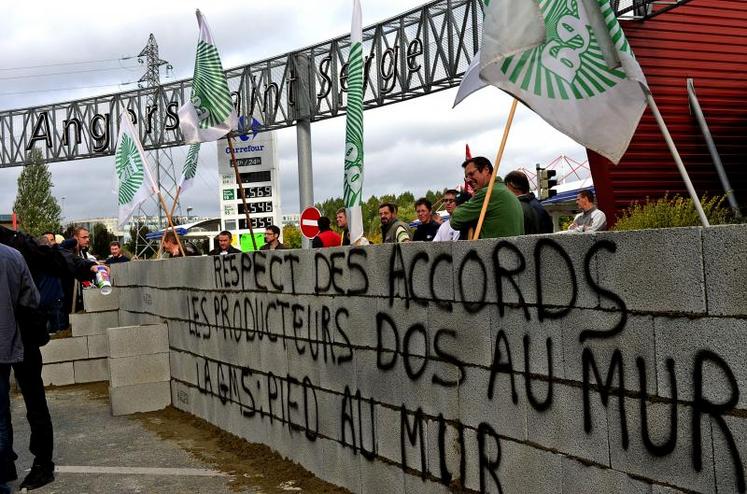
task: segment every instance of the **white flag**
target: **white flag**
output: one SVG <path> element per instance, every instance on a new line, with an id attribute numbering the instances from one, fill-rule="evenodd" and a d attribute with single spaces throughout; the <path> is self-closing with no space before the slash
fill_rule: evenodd
<path id="1" fill-rule="evenodd" d="M 483 41 L 480 51 L 480 79 L 514 95 L 554 127 L 583 145 L 618 163 L 627 149 L 646 105 L 646 80 L 635 58 L 608 0 L 489 0 L 486 4 Z"/>
<path id="2" fill-rule="evenodd" d="M 351 44 L 348 60 L 348 81 L 346 120 L 346 135 L 344 169 L 344 200 L 347 211 L 348 225 L 351 244 L 356 244 L 364 235 L 361 207 L 364 171 L 363 120 L 364 75 L 364 63 L 362 39 L 362 14 L 359 0 L 353 0 L 353 10 L 350 40 Z"/>
<path id="3" fill-rule="evenodd" d="M 238 126 L 237 114 L 232 102 L 227 82 L 218 51 L 215 45 L 207 23 L 198 9 L 197 16 L 200 33 L 197 48 L 191 98 L 178 111 L 180 126 L 185 142 L 191 144 L 213 141 L 221 138 Z"/>
<path id="4" fill-rule="evenodd" d="M 131 122 L 128 112 L 123 110 L 120 119 L 120 124 L 115 155 L 115 167 L 116 193 L 118 198 L 119 220 L 119 226 L 122 227 L 129 219 L 136 208 L 153 194 L 158 192 L 158 188 L 151 174 L 145 158 L 145 154 L 139 139 L 137 132 Z"/>
<path id="5" fill-rule="evenodd" d="M 200 145 L 199 143 L 190 145 L 185 161 L 182 172 L 177 185 L 182 191 L 186 191 L 192 184 L 196 175 Z"/>

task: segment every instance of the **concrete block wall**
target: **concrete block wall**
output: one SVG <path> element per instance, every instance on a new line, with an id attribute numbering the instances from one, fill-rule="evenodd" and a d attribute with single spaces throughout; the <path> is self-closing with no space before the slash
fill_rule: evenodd
<path id="1" fill-rule="evenodd" d="M 533 236 L 466 243 L 393 245 L 181 259 L 113 267 L 120 293 L 120 311 L 130 317 L 167 319 L 173 405 L 251 441 L 264 443 L 325 479 L 356 492 L 446 492 L 450 489 L 508 493 L 539 492 L 744 492 L 747 451 L 747 225 L 587 235 Z"/>
<path id="2" fill-rule="evenodd" d="M 110 382 L 109 391 L 113 416 L 160 410 L 171 404 L 169 344 L 168 343 L 168 330 L 166 324 L 155 324 L 112 328 L 107 329 L 108 346 L 109 350 L 108 367 Z"/>

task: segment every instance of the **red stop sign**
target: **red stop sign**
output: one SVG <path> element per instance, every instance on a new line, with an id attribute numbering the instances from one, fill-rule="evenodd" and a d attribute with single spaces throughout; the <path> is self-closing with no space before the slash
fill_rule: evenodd
<path id="1" fill-rule="evenodd" d="M 301 213 L 300 220 L 300 228 L 303 235 L 308 239 L 314 239 L 319 233 L 318 220 L 321 216 L 321 214 L 317 208 L 313 207 L 308 207 Z"/>

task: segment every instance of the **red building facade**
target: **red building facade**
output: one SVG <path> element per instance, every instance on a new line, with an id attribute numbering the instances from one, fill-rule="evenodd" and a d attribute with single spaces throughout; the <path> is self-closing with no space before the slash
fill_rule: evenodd
<path id="1" fill-rule="evenodd" d="M 704 138 L 688 103 L 687 78 L 693 78 L 696 92 L 725 169 L 743 212 L 747 212 L 747 0 L 693 0 L 688 3 L 643 21 L 625 21 L 623 27 L 647 78 L 651 90 L 679 150 L 698 195 L 706 193 L 719 195 L 724 193 Z M 646 110 L 624 159 L 616 166 L 592 151 L 587 151 L 600 207 L 612 218 L 633 202 L 675 193 L 687 196 L 685 186 L 650 110 Z"/>

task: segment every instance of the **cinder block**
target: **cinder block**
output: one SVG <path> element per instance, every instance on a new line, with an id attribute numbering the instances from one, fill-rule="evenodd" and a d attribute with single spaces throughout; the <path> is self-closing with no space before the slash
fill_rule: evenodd
<path id="1" fill-rule="evenodd" d="M 636 360 L 640 357 L 644 358 L 647 368 L 647 391 L 649 395 L 655 395 L 657 391 L 656 372 L 656 352 L 653 317 L 649 316 L 629 315 L 622 332 L 611 338 L 593 338 L 581 343 L 579 337 L 582 331 L 591 329 L 605 331 L 615 327 L 622 313 L 597 310 L 574 310 L 565 318 L 560 321 L 547 323 L 561 325 L 563 329 L 563 354 L 565 379 L 581 382 L 583 378 L 583 353 L 586 348 L 590 350 L 599 371 L 603 377 L 607 374 L 612 357 L 616 351 L 620 350 L 624 369 L 624 387 L 630 391 L 639 391 L 640 383 Z M 617 379 L 613 385 L 618 386 Z"/>
<path id="2" fill-rule="evenodd" d="M 385 492 L 395 494 L 405 494 L 404 474 L 399 467 L 388 464 L 376 459 L 372 463 L 361 456 L 361 494 L 378 494 Z"/>
<path id="3" fill-rule="evenodd" d="M 451 312 L 433 304 L 428 307 L 427 317 L 428 353 L 433 359 L 439 357 L 434 354 L 436 339 L 438 338 L 438 346 L 441 351 L 453 355 L 458 355 L 460 360 L 467 364 L 489 367 L 492 360 L 491 329 L 492 323 L 498 324 L 497 317 L 497 311 L 494 306 L 486 306 L 477 313 L 471 313 L 463 303 L 454 303 Z M 406 333 L 401 333 L 401 337 L 404 343 Z M 453 337 L 449 335 L 448 331 L 454 331 Z M 393 318 L 396 322 L 399 317 Z"/>
<path id="4" fill-rule="evenodd" d="M 562 492 L 578 494 L 595 494 L 599 493 L 614 494 L 651 494 L 651 485 L 634 479 L 622 472 L 610 469 L 604 469 L 587 465 L 568 457 L 561 457 L 563 476 Z"/>
<path id="5" fill-rule="evenodd" d="M 73 362 L 62 362 L 64 363 L 44 364 L 42 368 L 42 379 L 45 386 L 61 386 L 73 384 L 75 383 Z"/>
<path id="6" fill-rule="evenodd" d="M 452 249 L 453 261 L 454 297 L 456 301 L 476 303 L 496 303 L 497 295 L 495 272 L 493 268 L 492 254 L 497 242 L 493 240 L 483 240 L 474 242 L 454 242 Z"/>
<path id="7" fill-rule="evenodd" d="M 88 359 L 89 355 L 86 337 L 74 337 L 72 338 L 67 338 L 53 339 L 46 345 L 40 348 L 43 362 L 46 363 L 65 362 Z"/>
<path id="8" fill-rule="evenodd" d="M 168 381 L 170 377 L 169 353 L 162 353 L 160 354 L 153 354 L 109 359 L 110 381 L 112 387 L 115 388 L 126 386 L 164 381 Z"/>
<path id="9" fill-rule="evenodd" d="M 374 297 L 390 297 L 390 266 L 393 260 L 392 256 L 394 252 L 394 244 L 377 244 L 363 248 L 367 251 L 367 257 L 368 265 L 372 267 L 368 270 L 369 288 L 367 296 Z M 395 283 L 392 294 L 396 297 L 398 293 L 404 293 L 400 278 L 399 284 Z"/>
<path id="10" fill-rule="evenodd" d="M 116 287 L 112 287 L 112 292 L 108 295 L 102 295 L 100 289 L 94 287 L 94 288 L 85 289 L 82 291 L 83 297 L 83 305 L 86 312 L 97 312 L 117 310 L 119 309 L 119 289 Z"/>
<path id="11" fill-rule="evenodd" d="M 109 370 L 107 360 L 106 358 L 100 358 L 89 360 L 77 361 L 73 363 L 74 371 L 75 383 L 83 383 L 107 381 L 109 380 Z"/>
<path id="12" fill-rule="evenodd" d="M 169 352 L 168 331 L 166 324 L 159 324 L 157 325 L 129 326 L 130 327 L 109 328 L 107 332 L 109 340 L 109 345 L 110 357 L 115 358 L 139 355 Z"/>
<path id="13" fill-rule="evenodd" d="M 708 313 L 712 315 L 734 315 L 743 316 L 747 315 L 747 290 L 745 290 L 745 280 L 747 280 L 747 225 L 713 226 L 703 230 L 703 261 L 705 266 Z"/>
<path id="14" fill-rule="evenodd" d="M 399 353 L 405 353 L 405 338 L 410 329 L 417 325 L 422 326 L 422 330 L 427 332 L 428 324 L 428 307 L 397 298 L 389 299 L 380 297 L 377 301 L 377 313 L 369 313 L 374 326 L 372 338 L 376 338 L 376 346 L 377 348 L 379 335 L 378 326 L 381 325 L 381 340 L 383 350 L 395 352 L 399 346 Z M 407 352 L 412 355 L 426 356 L 426 344 L 421 333 L 417 329 L 412 331 Z"/>
<path id="15" fill-rule="evenodd" d="M 619 409 L 616 399 L 611 399 L 608 411 L 610 424 L 609 432 L 611 468 L 689 491 L 708 493 L 716 491 L 711 428 L 707 415 L 701 418 L 702 455 L 702 472 L 694 471 L 692 462 L 693 448 L 692 411 L 691 407 L 677 406 L 678 415 L 676 445 L 670 454 L 659 457 L 653 456 L 643 444 L 640 408 L 640 401 L 632 399 L 626 399 L 626 410 L 629 445 L 626 451 L 622 445 Z M 652 443 L 656 445 L 663 445 L 670 437 L 670 403 L 646 403 L 648 429 Z"/>
<path id="16" fill-rule="evenodd" d="M 586 459 L 602 465 L 609 465 L 608 421 L 607 414 L 601 402 L 601 398 L 597 392 L 590 391 L 590 400 L 592 428 L 587 434 L 584 429 L 584 410 L 582 389 L 557 383 L 553 385 L 550 407 L 544 411 L 538 411 L 531 405 L 527 405 L 527 428 L 529 441 L 574 457 Z M 544 402 L 548 392 L 548 383 L 534 379 L 532 383 L 532 393 L 538 401 Z"/>
<path id="17" fill-rule="evenodd" d="M 339 313 L 339 319 L 342 328 L 353 346 L 358 346 L 375 349 L 377 344 L 376 312 L 377 312 L 378 301 L 375 298 L 354 296 L 348 297 L 333 297 L 334 305 L 332 307 L 336 314 Z"/>
<path id="18" fill-rule="evenodd" d="M 404 377 L 402 358 L 398 356 L 397 361 L 393 368 L 385 370 L 379 369 L 377 365 L 377 352 L 369 350 L 359 350 L 356 354 L 355 363 L 358 386 L 363 396 L 373 397 L 376 401 L 398 407 L 403 403 L 402 384 Z M 382 363 L 388 364 L 392 354 L 381 354 Z"/>
<path id="19" fill-rule="evenodd" d="M 747 361 L 743 352 L 747 345 L 747 319 L 727 318 L 704 318 L 696 319 L 656 317 L 654 323 L 656 333 L 657 375 L 659 396 L 671 397 L 672 393 L 669 374 L 666 362 L 671 357 L 674 361 L 675 377 L 677 382 L 678 400 L 689 401 L 693 399 L 693 378 L 695 362 L 699 355 L 702 359 L 702 388 L 704 397 L 712 403 L 725 403 L 733 392 L 722 370 L 701 352 L 706 350 L 714 353 L 723 360 L 733 373 L 738 384 L 747 382 Z M 744 388 L 740 390 L 737 408 L 747 408 L 747 395 Z"/>
<path id="20" fill-rule="evenodd" d="M 565 320 L 553 319 L 545 319 L 542 323 L 538 322 L 537 310 L 533 308 L 528 308 L 529 320 L 527 320 L 524 312 L 521 308 L 507 307 L 502 317 L 497 308 L 491 308 L 493 312 L 491 327 L 492 333 L 491 349 L 492 353 L 491 361 L 496 358 L 495 347 L 499 344 L 498 362 L 505 364 L 510 360 L 514 372 L 522 372 L 526 371 L 524 340 L 527 336 L 529 361 L 528 371 L 532 374 L 550 376 L 550 364 L 552 364 L 552 377 L 556 379 L 565 377 L 563 348 L 564 331 L 568 328 Z M 547 339 L 550 339 L 551 354 L 548 355 Z M 569 318 L 580 309 L 575 309 L 570 312 Z"/>
<path id="21" fill-rule="evenodd" d="M 161 317 L 150 314 L 136 312 L 132 312 L 122 307 L 119 312 L 119 322 L 118 326 L 122 327 L 127 326 L 131 326 L 155 324 L 159 324 L 164 321 Z"/>
<path id="22" fill-rule="evenodd" d="M 448 422 L 448 417 L 444 422 L 443 449 L 439 443 L 440 439 L 441 425 L 439 420 L 428 420 L 428 470 L 431 476 L 437 478 L 441 482 L 446 482 L 450 475 L 452 483 L 460 478 L 460 465 L 462 454 L 458 429 Z M 442 461 L 442 456 L 445 469 L 444 471 L 441 465 Z M 411 487 L 412 483 L 408 481 L 407 485 Z M 431 486 L 430 482 L 425 485 Z"/>
<path id="23" fill-rule="evenodd" d="M 599 266 L 599 285 L 610 290 L 622 298 L 629 310 L 669 313 L 704 314 L 706 310 L 705 299 L 705 282 L 702 258 L 701 228 L 675 228 L 668 229 L 622 232 L 605 232 L 594 234 L 595 241 L 605 240 L 613 242 L 616 246 L 615 254 L 602 249 L 597 255 Z M 601 303 L 604 308 L 615 307 L 614 302 L 602 297 Z"/>
<path id="24" fill-rule="evenodd" d="M 87 336 L 88 342 L 88 346 L 89 358 L 104 358 L 109 356 L 108 345 L 108 336 L 105 334 L 101 334 L 97 335 Z"/>
<path id="25" fill-rule="evenodd" d="M 502 440 L 500 444 L 502 453 L 497 475 L 505 493 L 539 493 L 556 494 L 563 482 L 563 472 L 562 455 L 537 449 L 530 446 L 510 441 Z M 490 487 L 490 492 L 495 492 L 488 474 L 486 472 L 486 478 Z M 490 437 L 486 441 L 491 442 Z"/>
<path id="26" fill-rule="evenodd" d="M 386 460 L 401 465 L 401 425 L 401 413 L 399 404 L 395 408 L 391 405 L 385 406 L 378 405 L 376 409 L 376 426 L 378 442 L 378 455 Z"/>
<path id="27" fill-rule="evenodd" d="M 324 455 L 322 461 L 322 469 L 325 473 L 325 479 L 332 483 L 343 487 L 353 492 L 360 492 L 361 466 L 358 455 L 354 455 L 351 447 L 343 447 L 341 444 L 334 441 L 326 440 L 324 443 Z"/>
<path id="28" fill-rule="evenodd" d="M 70 315 L 70 320 L 72 328 L 72 332 L 73 336 L 84 336 L 100 334 L 104 334 L 109 327 L 119 327 L 119 310 L 112 310 L 110 311 L 90 312 L 79 313 Z"/>
<path id="29" fill-rule="evenodd" d="M 514 388 L 511 384 L 511 375 L 507 373 L 500 373 L 496 374 L 493 390 L 492 399 L 488 399 L 490 376 L 490 370 L 473 367 L 466 367 L 464 382 L 458 387 L 459 407 L 459 419 L 462 424 L 476 429 L 481 422 L 492 424 L 498 434 L 521 441 L 526 441 L 527 435 L 527 401 L 525 397 L 523 376 L 519 373 L 513 376 Z M 541 392 L 540 386 L 544 389 L 544 383 L 539 383 L 536 388 L 537 392 Z M 512 400 L 516 391 L 516 403 Z"/>
<path id="30" fill-rule="evenodd" d="M 530 235 L 498 240 L 483 241 L 491 245 L 483 261 L 494 271 L 489 276 L 497 277 L 500 272 L 518 272 L 512 275 L 506 274 L 500 276 L 502 296 L 500 298 L 505 304 L 518 304 L 523 297 L 525 304 L 535 305 L 538 299 L 537 272 L 539 268 L 543 304 L 554 310 L 572 305 L 581 308 L 594 308 L 599 306 L 599 297 L 586 281 L 584 264 L 586 255 L 594 243 L 592 235 Z M 590 261 L 590 274 L 597 280 L 597 263 L 595 258 Z M 576 295 L 575 302 L 571 304 L 575 287 Z M 497 280 L 494 283 L 497 299 Z M 524 269 L 520 270 L 523 261 Z"/>
<path id="31" fill-rule="evenodd" d="M 411 300 L 437 300 L 445 304 L 455 300 L 455 291 L 453 279 L 454 265 L 452 248 L 454 244 L 450 242 L 439 242 L 431 243 L 413 242 L 400 245 L 402 258 L 397 257 L 397 263 L 394 268 L 401 272 L 408 281 L 408 294 Z M 375 266 L 374 269 L 388 268 L 388 266 Z M 433 270 L 433 265 L 438 259 L 438 263 Z"/>
<path id="32" fill-rule="evenodd" d="M 666 486 L 657 484 L 652 484 L 651 489 L 652 487 L 652 494 L 686 494 L 686 492 L 692 492 L 690 491 L 685 491 Z"/>
<path id="33" fill-rule="evenodd" d="M 114 388 L 109 388 L 113 416 L 134 414 L 133 413 L 154 411 L 163 409 L 171 404 L 171 390 L 169 381 L 162 382 L 139 384 Z"/>
<path id="34" fill-rule="evenodd" d="M 716 472 L 716 482 L 717 492 L 739 492 L 737 486 L 737 473 L 740 468 L 743 476 L 747 478 L 747 417 L 727 416 L 723 418 L 736 446 L 736 451 L 731 450 L 723 430 L 717 422 L 711 419 L 714 448 L 714 460 Z"/>

